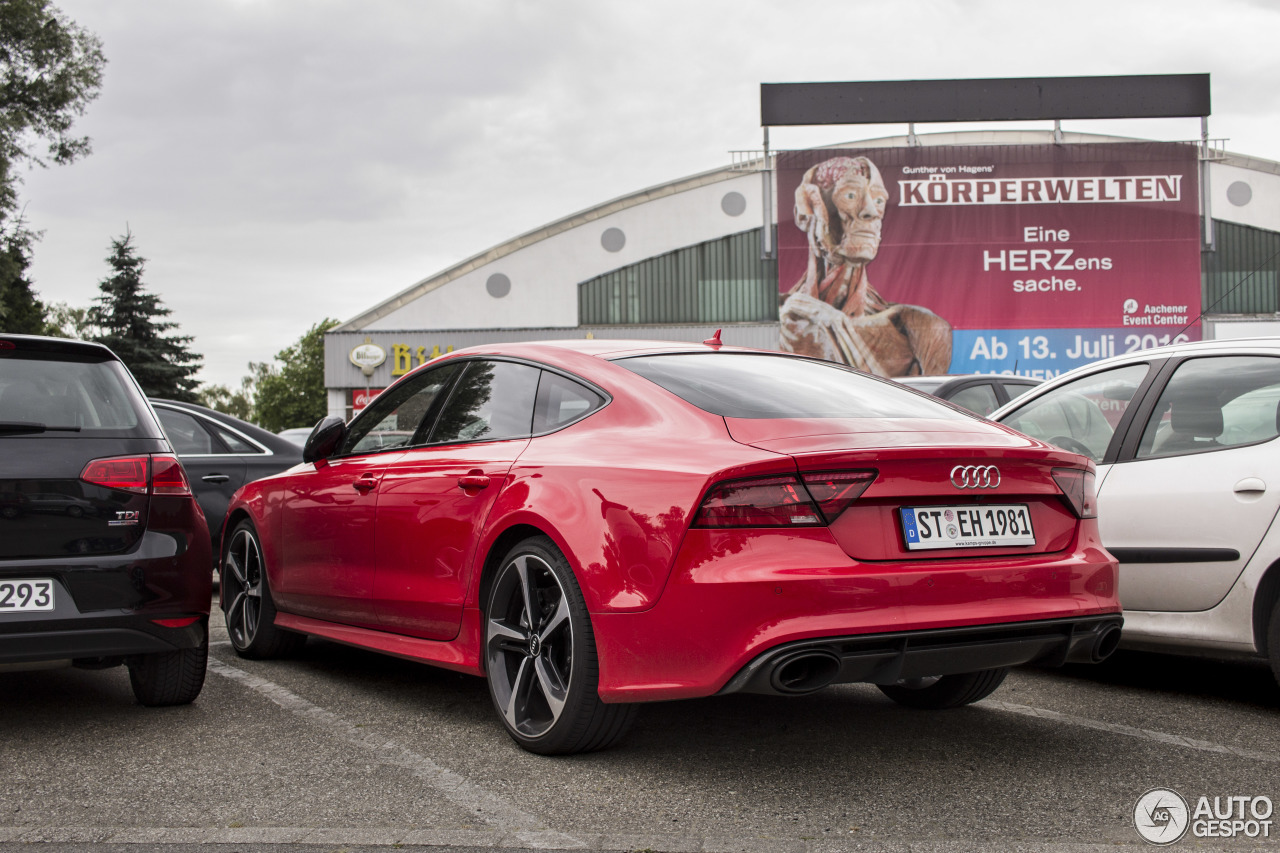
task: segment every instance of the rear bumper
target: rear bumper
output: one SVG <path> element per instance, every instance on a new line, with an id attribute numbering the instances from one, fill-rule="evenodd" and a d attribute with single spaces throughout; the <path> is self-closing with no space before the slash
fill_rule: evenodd
<path id="1" fill-rule="evenodd" d="M 190 625 L 179 628 L 168 628 L 134 617 L 118 617 L 114 619 L 95 619 L 91 624 L 69 627 L 41 626 L 33 631 L 30 623 L 26 631 L 0 633 L 0 664 L 113 657 L 170 652 L 203 644 L 206 636 L 206 618 L 200 618 Z"/>
<path id="2" fill-rule="evenodd" d="M 127 554 L 0 561 L 0 579 L 53 580 L 54 610 L 32 612 L 0 612 L 0 664 L 169 652 L 199 645 L 204 641 L 212 594 L 208 538 L 201 524 L 195 536 L 179 531 L 147 531 L 135 549 Z M 154 620 L 195 619 L 184 627 L 165 627 Z"/>
<path id="3" fill-rule="evenodd" d="M 810 640 L 783 644 L 760 655 L 735 675 L 718 693 L 725 694 L 739 692 L 793 695 L 808 693 L 831 684 L 857 682 L 892 684 L 899 680 L 970 672 L 1033 663 L 1060 665 L 1067 662 L 1095 662 L 1108 656 L 1118 644 L 1123 620 L 1119 615 L 1071 619 Z"/>
<path id="4" fill-rule="evenodd" d="M 1088 521 L 1071 547 L 1051 554 L 988 557 L 948 555 L 906 562 L 862 563 L 851 560 L 826 529 L 732 532 L 691 529 L 657 605 L 640 613 L 592 613 L 599 664 L 599 694 L 606 703 L 694 698 L 719 693 L 763 655 L 784 654 L 807 643 L 836 650 L 840 680 L 896 681 L 920 669 L 925 676 L 977 670 L 1042 660 L 1064 659 L 1086 642 L 1093 625 L 1119 624 L 1120 607 L 1116 594 L 1117 563 L 1097 542 L 1096 523 Z"/>

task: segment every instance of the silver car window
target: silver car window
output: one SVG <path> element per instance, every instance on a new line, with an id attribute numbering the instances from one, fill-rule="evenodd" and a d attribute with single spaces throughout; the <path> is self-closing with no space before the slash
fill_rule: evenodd
<path id="1" fill-rule="evenodd" d="M 1123 366 L 1087 375 L 1042 394 L 1003 418 L 1001 422 L 1028 435 L 1075 452 L 1084 453 L 1098 462 L 1102 459 L 1118 425 L 1149 369 L 1149 365 L 1142 363 Z"/>
<path id="2" fill-rule="evenodd" d="M 1277 437 L 1280 415 L 1280 359 L 1266 356 L 1233 356 L 1190 359 L 1180 365 L 1167 383 L 1145 427 L 1136 458 L 1150 458 L 1177 455 L 1259 442 Z"/>

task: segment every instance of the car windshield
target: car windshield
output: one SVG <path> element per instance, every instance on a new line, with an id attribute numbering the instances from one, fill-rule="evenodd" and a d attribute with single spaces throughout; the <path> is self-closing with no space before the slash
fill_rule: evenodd
<path id="1" fill-rule="evenodd" d="M 89 431 L 105 436 L 137 436 L 158 437 L 158 431 L 143 414 L 145 407 L 120 363 L 113 360 L 95 360 L 72 357 L 53 357 L 44 352 L 38 359 L 16 354 L 0 358 L 0 422 L 38 424 L 51 429 Z"/>
<path id="2" fill-rule="evenodd" d="M 905 390 L 897 385 L 829 363 L 789 356 L 747 353 L 692 353 L 629 357 L 614 362 L 646 378 L 707 412 L 726 417 L 757 419 L 784 418 L 914 418 L 957 420 L 967 417 L 944 405 Z"/>

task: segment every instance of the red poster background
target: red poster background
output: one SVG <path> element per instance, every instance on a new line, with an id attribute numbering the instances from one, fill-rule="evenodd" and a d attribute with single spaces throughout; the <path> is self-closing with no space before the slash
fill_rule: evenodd
<path id="1" fill-rule="evenodd" d="M 866 267 L 869 284 L 888 302 L 923 306 L 949 322 L 954 330 L 1073 329 L 1179 332 L 1184 324 L 1153 316 L 1151 321 L 1169 324 L 1143 329 L 1150 308 L 1185 306 L 1187 337 L 1199 338 L 1200 260 L 1196 147 L 1185 143 L 1143 142 L 1063 145 L 914 147 L 780 152 L 778 159 L 778 208 L 779 290 L 786 295 L 804 276 L 810 250 L 807 235 L 795 225 L 795 192 L 808 168 L 833 158 L 865 156 L 877 166 L 889 195 L 878 254 Z M 904 206 L 903 182 L 929 180 L 1001 180 L 1027 178 L 1113 178 L 1151 176 L 1181 176 L 1177 201 L 986 204 Z M 1055 250 L 1053 265 L 1083 260 L 1094 269 L 1016 271 L 993 261 L 1005 253 L 1037 249 Z M 1028 239 L 1028 227 L 1037 235 L 1054 231 L 1053 240 Z M 1066 279 L 1074 280 L 1074 289 L 1064 289 Z"/>

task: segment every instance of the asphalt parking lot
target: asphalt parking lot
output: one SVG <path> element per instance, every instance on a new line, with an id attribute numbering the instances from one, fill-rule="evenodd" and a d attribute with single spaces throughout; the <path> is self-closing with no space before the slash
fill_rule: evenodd
<path id="1" fill-rule="evenodd" d="M 990 699 L 969 708 L 935 714 L 900 709 L 867 685 L 836 687 L 800 700 L 746 695 L 649 705 L 623 744 L 609 752 L 549 759 L 518 750 L 495 721 L 482 680 L 316 641 L 290 661 L 254 662 L 236 658 L 217 624 L 206 687 L 193 706 L 152 710 L 135 705 L 123 668 L 95 673 L 69 669 L 0 675 L 0 845 L 27 850 L 180 850 L 211 843 L 228 850 L 491 849 L 573 848 L 658 851 L 1059 850 L 1145 846 L 1130 817 L 1138 797 L 1156 786 L 1176 790 L 1193 806 L 1199 797 L 1264 796 L 1280 801 L 1280 691 L 1266 667 L 1124 652 L 1102 667 L 1017 670 Z M 1240 850 L 1277 848 L 1277 842 L 1259 839 L 1193 839 L 1189 836 L 1173 848 Z"/>

